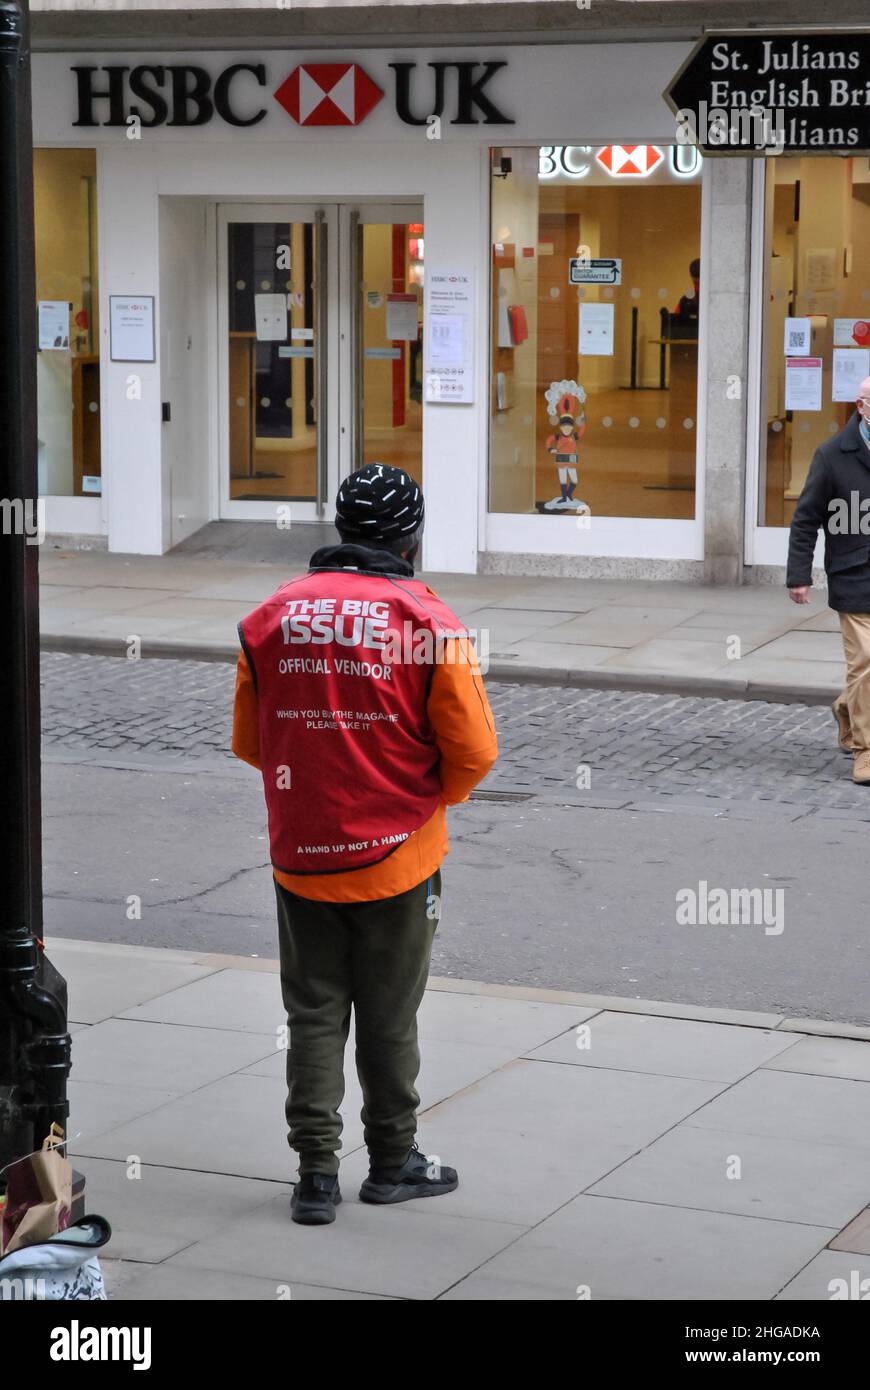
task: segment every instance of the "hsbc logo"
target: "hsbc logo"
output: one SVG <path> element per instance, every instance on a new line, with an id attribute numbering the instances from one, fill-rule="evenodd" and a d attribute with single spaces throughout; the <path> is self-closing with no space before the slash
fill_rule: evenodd
<path id="1" fill-rule="evenodd" d="M 652 145 L 608 145 L 597 151 L 595 158 L 599 165 L 614 178 L 645 178 L 664 160 L 664 153 L 659 147 Z"/>
<path id="2" fill-rule="evenodd" d="M 270 107 L 263 102 L 271 83 L 264 62 L 234 63 L 215 75 L 195 64 L 145 64 L 133 67 L 115 64 L 71 67 L 76 79 L 77 109 L 75 127 L 140 127 L 191 127 L 209 124 L 215 117 L 234 127 L 256 126 L 266 118 Z M 403 125 L 426 126 L 434 116 L 456 126 L 515 124 L 496 102 L 490 87 L 507 61 L 433 61 L 420 70 L 416 62 L 391 62 L 394 112 Z M 387 94 L 357 62 L 327 62 L 298 63 L 271 93 L 290 119 L 302 127 L 356 126 L 362 123 Z"/>
<path id="3" fill-rule="evenodd" d="M 300 126 L 353 126 L 359 124 L 381 100 L 384 93 L 357 63 L 316 63 L 299 65 L 274 93 L 275 99 Z"/>

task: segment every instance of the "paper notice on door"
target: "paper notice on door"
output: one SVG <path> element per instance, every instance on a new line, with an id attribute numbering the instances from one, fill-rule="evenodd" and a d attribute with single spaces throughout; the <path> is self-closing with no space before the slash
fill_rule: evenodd
<path id="1" fill-rule="evenodd" d="M 458 367 L 464 365 L 466 359 L 465 342 L 465 317 L 460 315 L 439 314 L 436 321 L 430 323 L 429 359 L 431 367 Z"/>
<path id="2" fill-rule="evenodd" d="M 38 342 L 39 350 L 62 350 L 69 349 L 69 331 L 70 305 L 68 301 L 39 301 L 38 310 Z"/>
<path id="3" fill-rule="evenodd" d="M 273 341 L 284 342 L 287 338 L 287 306 L 286 295 L 279 293 L 258 293 L 254 295 L 255 305 L 256 337 L 258 341 Z"/>
<path id="4" fill-rule="evenodd" d="M 810 318 L 806 317 L 797 318 L 787 317 L 784 322 L 784 340 L 783 351 L 786 356 L 804 356 L 810 354 L 812 343 L 811 344 L 812 326 Z"/>
<path id="5" fill-rule="evenodd" d="M 808 293 L 832 291 L 836 287 L 837 271 L 837 256 L 835 248 L 816 248 L 807 250 L 805 259 L 806 275 L 806 289 Z"/>
<path id="6" fill-rule="evenodd" d="M 387 295 L 387 309 L 386 338 L 391 341 L 416 341 L 418 336 L 418 305 L 417 296 L 413 294 L 392 293 Z"/>
<path id="7" fill-rule="evenodd" d="M 870 345 L 870 323 L 865 319 L 847 319 L 835 317 L 833 321 L 833 346 L 838 347 L 852 347 L 857 346 L 862 348 Z"/>
<path id="8" fill-rule="evenodd" d="M 859 396 L 861 382 L 870 375 L 870 349 L 856 348 L 833 348 L 832 391 L 831 398 L 833 402 L 854 402 Z"/>
<path id="9" fill-rule="evenodd" d="M 426 275 L 425 302 L 426 344 L 425 389 L 426 402 L 446 405 L 471 403 L 474 398 L 472 375 L 474 340 L 473 312 L 474 298 L 473 272 L 469 270 L 444 270 L 429 268 Z"/>
<path id="10" fill-rule="evenodd" d="M 816 357 L 786 358 L 785 389 L 785 410 L 818 411 L 822 409 L 822 359 Z"/>
<path id="11" fill-rule="evenodd" d="M 596 355 L 609 356 L 613 355 L 614 319 L 614 305 L 606 303 L 584 303 L 580 304 L 579 325 L 579 352 L 583 355 Z"/>

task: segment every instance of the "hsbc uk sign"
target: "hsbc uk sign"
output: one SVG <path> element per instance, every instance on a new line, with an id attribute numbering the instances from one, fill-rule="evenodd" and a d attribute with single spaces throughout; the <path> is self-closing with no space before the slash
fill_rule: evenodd
<path id="1" fill-rule="evenodd" d="M 200 65 L 189 63 L 86 66 L 74 66 L 77 103 L 76 127 L 118 127 L 138 123 L 142 128 L 203 126 L 216 118 L 234 127 L 257 126 L 270 111 L 267 95 L 299 126 L 358 126 L 383 99 L 387 93 L 355 62 L 313 62 L 298 64 L 273 88 L 264 62 L 237 62 L 214 75 Z M 414 62 L 391 62 L 395 116 L 406 125 L 427 126 L 434 116 L 453 125 L 512 125 L 515 121 L 500 108 L 489 87 L 507 61 L 435 61 L 421 66 Z"/>

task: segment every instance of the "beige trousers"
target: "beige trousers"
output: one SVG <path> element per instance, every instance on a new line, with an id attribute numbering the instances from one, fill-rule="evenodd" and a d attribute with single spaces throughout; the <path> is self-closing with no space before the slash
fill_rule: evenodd
<path id="1" fill-rule="evenodd" d="M 847 669 L 846 684 L 834 707 L 841 715 L 846 714 L 851 728 L 855 754 L 870 750 L 870 614 L 840 613 L 839 616 Z"/>

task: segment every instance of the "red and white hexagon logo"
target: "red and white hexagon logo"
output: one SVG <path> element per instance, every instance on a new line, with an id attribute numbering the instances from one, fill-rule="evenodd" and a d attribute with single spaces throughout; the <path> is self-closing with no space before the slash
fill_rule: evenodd
<path id="1" fill-rule="evenodd" d="M 335 63 L 319 62 L 298 65 L 274 93 L 274 97 L 295 122 L 303 126 L 357 126 L 382 99 L 384 93 L 355 62 Z"/>
<path id="2" fill-rule="evenodd" d="M 626 177 L 643 178 L 652 172 L 664 158 L 663 150 L 653 145 L 611 145 L 599 149 L 595 155 L 596 161 L 614 178 Z"/>

